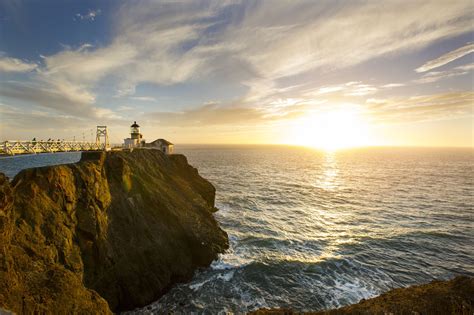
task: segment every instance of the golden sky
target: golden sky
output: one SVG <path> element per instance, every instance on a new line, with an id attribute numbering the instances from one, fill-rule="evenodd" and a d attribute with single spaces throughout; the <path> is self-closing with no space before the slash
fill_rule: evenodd
<path id="1" fill-rule="evenodd" d="M 175 143 L 286 143 L 328 148 L 374 145 L 419 146 L 473 146 L 473 51 L 473 25 L 474 7 L 471 1 L 353 1 L 339 2 L 291 1 L 232 1 L 174 2 L 148 1 L 99 3 L 87 0 L 75 5 L 55 1 L 15 3 L 6 1 L 0 6 L 0 140 L 41 138 L 90 139 L 96 125 L 108 125 L 113 143 L 121 143 L 134 120 L 138 122 L 146 139 L 165 138 Z"/>

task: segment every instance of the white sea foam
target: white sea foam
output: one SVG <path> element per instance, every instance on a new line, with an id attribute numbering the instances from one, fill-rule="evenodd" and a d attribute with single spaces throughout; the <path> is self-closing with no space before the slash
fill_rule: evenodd
<path id="1" fill-rule="evenodd" d="M 195 291 L 200 289 L 201 287 L 207 283 L 208 283 L 213 280 L 215 280 L 212 277 L 210 278 L 205 280 L 201 282 L 195 283 L 190 284 L 189 287 L 191 289 Z"/>
<path id="2" fill-rule="evenodd" d="M 235 271 L 236 270 L 231 270 L 231 271 L 219 274 L 218 273 L 217 279 L 221 279 L 225 281 L 228 281 L 232 279 L 234 275 Z"/>

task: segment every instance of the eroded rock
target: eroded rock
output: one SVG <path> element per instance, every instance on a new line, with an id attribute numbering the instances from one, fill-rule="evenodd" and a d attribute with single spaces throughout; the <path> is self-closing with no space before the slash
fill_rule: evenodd
<path id="1" fill-rule="evenodd" d="M 197 268 L 207 266 L 228 247 L 227 235 L 218 225 L 212 214 L 214 208 L 215 188 L 198 174 L 182 155 L 165 155 L 157 150 L 135 150 L 131 152 L 105 152 L 84 153 L 81 161 L 75 164 L 37 168 L 21 171 L 10 184 L 4 175 L 0 173 L 0 280 L 0 307 L 19 313 L 46 312 L 73 313 L 105 313 L 131 309 L 151 303 L 177 282 L 189 279 Z"/>

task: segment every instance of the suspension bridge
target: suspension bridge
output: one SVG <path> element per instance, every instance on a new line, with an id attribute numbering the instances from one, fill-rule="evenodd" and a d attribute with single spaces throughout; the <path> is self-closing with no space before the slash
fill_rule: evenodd
<path id="1" fill-rule="evenodd" d="M 107 151 L 111 149 L 109 139 L 109 134 L 107 126 L 97 126 L 95 141 L 56 140 L 38 141 L 34 139 L 29 141 L 25 140 L 11 140 L 0 142 L 0 155 L 5 155 L 32 154 L 47 153 L 66 152 L 89 151 Z"/>

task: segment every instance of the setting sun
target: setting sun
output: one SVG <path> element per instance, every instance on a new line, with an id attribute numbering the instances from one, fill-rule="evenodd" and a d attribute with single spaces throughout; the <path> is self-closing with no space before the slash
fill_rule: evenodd
<path id="1" fill-rule="evenodd" d="M 291 133 L 293 138 L 298 144 L 308 146 L 315 147 L 327 150 L 332 150 L 351 147 L 370 145 L 372 138 L 369 132 L 369 125 L 367 121 L 356 108 L 350 108 L 312 114 L 301 119 L 295 122 L 294 126 Z"/>

